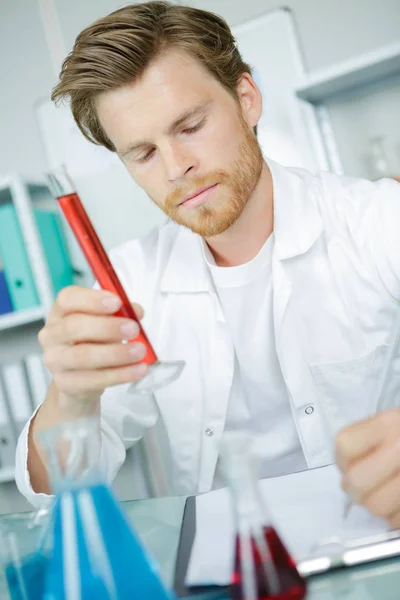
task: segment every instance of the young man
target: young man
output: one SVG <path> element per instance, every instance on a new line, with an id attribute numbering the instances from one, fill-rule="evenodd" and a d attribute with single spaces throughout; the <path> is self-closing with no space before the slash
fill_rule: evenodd
<path id="1" fill-rule="evenodd" d="M 343 472 L 343 487 L 376 514 L 386 517 L 393 527 L 400 526 L 400 413 L 397 393 L 400 380 L 397 348 L 388 370 L 383 404 L 378 415 L 376 383 L 385 364 L 397 319 L 400 294 L 400 240 L 397 234 L 400 212 L 400 184 L 387 179 L 376 183 L 324 173 L 316 176 L 300 169 L 285 169 L 262 156 L 255 131 L 263 103 L 248 66 L 242 61 L 227 23 L 213 14 L 160 1 L 124 7 L 82 31 L 64 65 L 52 99 L 70 98 L 74 118 L 86 137 L 118 154 L 133 178 L 172 221 L 143 240 L 128 242 L 110 254 L 130 298 L 145 308 L 144 327 L 162 359 L 184 359 L 187 365 L 179 379 L 150 396 L 133 396 L 126 389 L 146 374 L 143 345 L 120 343 L 137 335 L 137 324 L 114 316 L 120 301 L 106 292 L 71 287 L 60 294 L 39 337 L 53 381 L 43 405 L 19 439 L 17 481 L 21 491 L 35 504 L 39 493 L 49 492 L 40 446 L 36 445 L 34 434 L 59 422 L 67 410 L 84 412 L 87 405 L 101 397 L 102 463 L 111 480 L 125 459 L 125 450 L 162 423 L 169 464 L 170 492 L 191 494 L 206 491 L 219 484 L 218 447 L 224 431 L 247 427 L 256 434 L 263 458 L 260 476 L 270 476 L 332 463 L 338 431 L 336 459 Z"/>

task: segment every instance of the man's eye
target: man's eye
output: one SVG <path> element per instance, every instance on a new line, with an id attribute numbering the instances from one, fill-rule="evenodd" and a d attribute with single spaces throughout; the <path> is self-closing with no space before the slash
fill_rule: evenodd
<path id="1" fill-rule="evenodd" d="M 137 159 L 136 160 L 141 163 L 146 161 L 149 160 L 154 151 L 154 149 L 150 150 L 143 156 Z"/>
<path id="2" fill-rule="evenodd" d="M 199 130 L 204 124 L 205 120 L 204 119 L 192 127 L 184 128 L 186 129 L 182 130 L 182 133 L 186 133 L 190 134 L 195 132 Z"/>

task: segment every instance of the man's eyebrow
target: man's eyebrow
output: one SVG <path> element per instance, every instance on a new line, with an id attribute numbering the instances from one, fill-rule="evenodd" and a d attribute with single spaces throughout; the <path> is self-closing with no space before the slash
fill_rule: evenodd
<path id="1" fill-rule="evenodd" d="M 203 102 L 203 103 L 187 111 L 173 122 L 171 126 L 168 128 L 168 132 L 171 133 L 175 130 L 187 120 L 192 117 L 200 113 L 211 104 L 211 101 Z"/>
<path id="2" fill-rule="evenodd" d="M 207 101 L 200 104 L 186 111 L 175 120 L 168 128 L 168 133 L 170 134 L 174 132 L 180 126 L 186 121 L 191 118 L 204 111 L 211 103 L 211 101 Z M 126 148 L 120 152 L 117 153 L 122 157 L 142 147 L 150 144 L 150 142 L 146 140 L 142 140 L 130 145 Z"/>

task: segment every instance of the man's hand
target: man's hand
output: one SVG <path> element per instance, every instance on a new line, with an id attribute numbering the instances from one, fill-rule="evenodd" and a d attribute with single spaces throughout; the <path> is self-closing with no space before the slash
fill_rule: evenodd
<path id="1" fill-rule="evenodd" d="M 349 494 L 355 503 L 365 505 L 372 514 L 386 519 L 392 528 L 400 530 L 400 408 L 381 412 L 369 419 L 354 424 L 344 429 L 338 434 L 336 442 L 336 462 L 343 474 L 342 485 L 343 490 Z"/>

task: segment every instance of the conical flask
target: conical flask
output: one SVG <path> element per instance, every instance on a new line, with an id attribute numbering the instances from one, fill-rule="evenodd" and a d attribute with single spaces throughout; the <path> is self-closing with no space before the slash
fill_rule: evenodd
<path id="1" fill-rule="evenodd" d="M 4 591 L 2 583 L 7 585 L 8 593 L 6 597 L 12 600 L 43 600 L 44 583 L 49 553 L 50 549 L 45 534 L 47 528 L 48 512 L 42 509 L 36 512 L 18 513 L 7 516 L 0 521 L 0 560 L 1 564 L 0 583 L 1 591 Z M 3 600 L 1 592 L 0 596 Z"/>
<path id="2" fill-rule="evenodd" d="M 302 600 L 306 594 L 306 583 L 299 573 L 293 560 L 276 530 L 259 489 L 257 475 L 258 459 L 252 451 L 252 438 L 248 432 L 230 432 L 225 434 L 221 448 L 221 460 L 224 473 L 231 492 L 231 496 L 235 517 L 236 534 L 231 593 L 233 600 Z"/>
<path id="3" fill-rule="evenodd" d="M 124 515 L 120 504 L 101 476 L 100 462 L 100 428 L 98 415 L 68 421 L 56 428 L 40 433 L 38 437 L 46 452 L 50 481 L 56 496 L 52 515 L 53 550 L 47 566 L 44 600 L 131 600 L 149 598 L 153 600 L 170 600 L 174 597 L 168 592 L 161 581 L 157 567 L 145 551 Z"/>

